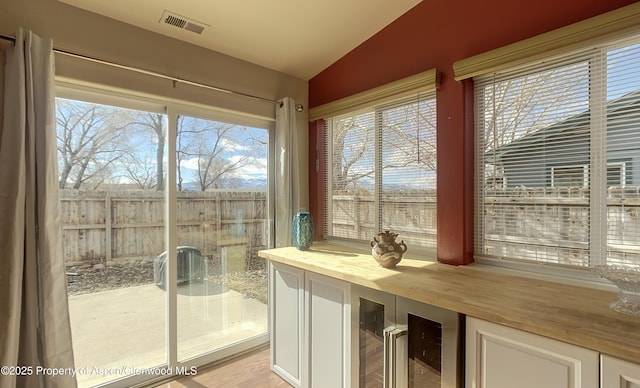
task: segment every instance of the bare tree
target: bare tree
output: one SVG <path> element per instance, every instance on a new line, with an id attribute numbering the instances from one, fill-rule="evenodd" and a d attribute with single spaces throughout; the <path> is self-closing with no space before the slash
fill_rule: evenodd
<path id="1" fill-rule="evenodd" d="M 497 149 L 502 146 L 582 112 L 588 109 L 588 67 L 584 62 L 564 67 L 495 82 L 485 87 L 477 98 L 481 98 L 484 104 L 484 129 L 486 150 Z M 577 77 L 573 75 L 577 67 L 584 67 L 583 77 Z"/>
<path id="2" fill-rule="evenodd" d="M 111 177 L 113 163 L 119 159 L 126 151 L 126 137 L 123 130 L 127 127 L 127 123 L 118 112 L 116 108 L 100 105 L 61 99 L 56 99 L 57 136 L 60 178 L 58 187 L 79 189 L 86 184 L 91 184 L 93 190 Z"/>
<path id="3" fill-rule="evenodd" d="M 183 124 L 184 116 L 177 116 L 176 151 L 176 168 L 177 190 L 182 191 L 184 190 L 183 183 L 184 185 L 183 169 L 185 160 L 187 156 L 188 143 L 185 138 L 186 136 L 188 139 L 188 135 L 183 128 Z"/>
<path id="4" fill-rule="evenodd" d="M 120 166 L 124 176 L 128 180 L 132 182 L 140 189 L 158 189 L 156 161 L 143 157 L 145 156 L 140 157 L 133 152 L 130 152 L 123 156 L 122 161 Z"/>
<path id="5" fill-rule="evenodd" d="M 374 177 L 376 167 L 374 157 L 377 135 L 381 146 L 381 163 L 380 167 L 382 171 L 408 167 L 429 171 L 435 171 L 436 163 L 436 154 L 435 141 L 436 137 L 435 112 L 435 105 L 432 99 L 409 104 L 334 120 L 332 124 L 332 147 L 333 151 L 332 168 L 334 191 L 359 189 L 364 185 L 364 180 L 371 181 Z M 379 129 L 375 130 L 377 120 Z"/>
<path id="6" fill-rule="evenodd" d="M 503 80 L 495 80 L 479 90 L 475 98 L 484 105 L 478 113 L 484 115 L 481 125 L 484 136 L 484 149 L 487 162 L 484 166 L 485 185 L 498 188 L 504 185 L 503 167 L 499 164 L 491 164 L 491 160 L 496 161 L 499 150 L 504 146 L 583 112 L 589 108 L 588 67 L 586 61 L 540 72 L 527 74 Z"/>
<path id="7" fill-rule="evenodd" d="M 374 174 L 373 163 L 373 152 L 375 144 L 375 130 L 373 127 L 373 120 L 365 117 L 356 115 L 333 121 L 332 132 L 333 153 L 332 164 L 332 169 L 334 190 L 338 191 L 357 187 L 360 181 L 364 178 L 373 178 Z M 369 158 L 368 166 L 359 170 L 355 167 L 357 163 L 362 164 L 364 158 Z"/>
<path id="8" fill-rule="evenodd" d="M 263 140 L 257 138 L 246 128 L 231 124 L 220 122 L 181 117 L 178 126 L 178 140 L 177 157 L 179 168 L 178 189 L 183 190 L 183 167 L 188 160 L 196 161 L 194 168 L 197 176 L 197 183 L 201 191 L 216 188 L 235 187 L 237 181 L 235 174 L 238 170 L 250 164 L 265 149 Z"/>
<path id="9" fill-rule="evenodd" d="M 164 156 L 166 140 L 166 132 L 165 115 L 160 113 L 148 112 L 141 112 L 132 120 L 131 124 L 144 130 L 150 131 L 154 137 L 152 142 L 155 142 L 155 177 L 151 178 L 149 175 L 149 165 L 148 161 L 141 162 L 140 157 L 131 154 L 130 159 L 138 163 L 139 168 L 131 168 L 127 169 L 127 175 L 140 186 L 141 184 L 146 188 L 155 188 L 159 191 L 164 190 Z"/>
<path id="10" fill-rule="evenodd" d="M 198 175 L 200 187 L 202 191 L 215 188 L 230 188 L 237 187 L 239 179 L 233 174 L 241 168 L 251 163 L 255 159 L 250 151 L 242 155 L 237 155 L 233 157 L 229 158 L 222 157 L 217 150 L 211 150 L 211 152 L 200 157 L 198 163 Z"/>
<path id="11" fill-rule="evenodd" d="M 382 171 L 394 168 L 413 167 L 428 171 L 435 171 L 437 162 L 436 143 L 435 103 L 431 101 L 423 101 L 382 112 L 381 134 L 383 138 L 382 159 Z"/>

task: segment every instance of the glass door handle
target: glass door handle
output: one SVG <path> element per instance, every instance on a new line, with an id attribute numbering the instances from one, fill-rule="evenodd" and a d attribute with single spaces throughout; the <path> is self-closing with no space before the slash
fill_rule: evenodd
<path id="1" fill-rule="evenodd" d="M 408 329 L 402 329 L 391 326 L 385 329 L 383 335 L 383 351 L 384 355 L 383 376 L 383 388 L 396 388 L 396 376 L 397 370 L 396 366 L 397 352 L 396 339 L 408 334 Z"/>
<path id="2" fill-rule="evenodd" d="M 390 388 L 394 388 L 396 387 L 397 363 L 397 356 L 398 350 L 396 339 L 408 334 L 408 329 L 403 329 L 397 328 L 389 333 L 390 341 L 390 363 L 391 363 L 389 380 L 390 384 Z"/>
<path id="3" fill-rule="evenodd" d="M 390 388 L 391 386 L 390 382 L 391 368 L 394 368 L 391 364 L 391 353 L 390 349 L 392 345 L 391 344 L 391 337 L 390 333 L 397 329 L 392 326 L 384 329 L 383 336 L 383 388 Z"/>

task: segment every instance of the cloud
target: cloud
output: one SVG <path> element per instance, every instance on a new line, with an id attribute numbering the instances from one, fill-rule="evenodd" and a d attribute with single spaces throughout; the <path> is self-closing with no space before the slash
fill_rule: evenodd
<path id="1" fill-rule="evenodd" d="M 180 164 L 182 168 L 184 168 L 196 171 L 198 170 L 198 164 L 199 158 L 196 157 L 188 159 L 182 160 Z"/>
<path id="2" fill-rule="evenodd" d="M 234 140 L 222 138 L 220 143 L 223 148 L 226 152 L 237 152 L 248 151 L 252 149 L 252 148 L 233 141 Z"/>
<path id="3" fill-rule="evenodd" d="M 268 166 L 268 162 L 267 158 L 255 158 L 252 157 L 245 161 L 247 163 L 234 172 L 234 176 L 241 179 L 267 179 Z M 242 158 L 242 156 L 235 156 L 229 159 L 233 162 L 235 162 Z"/>

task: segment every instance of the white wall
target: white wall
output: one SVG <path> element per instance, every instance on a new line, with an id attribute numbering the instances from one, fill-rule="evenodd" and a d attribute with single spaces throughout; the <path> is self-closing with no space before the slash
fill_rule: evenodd
<path id="1" fill-rule="evenodd" d="M 274 100 L 288 96 L 307 107 L 307 82 L 272 70 L 120 22 L 53 0 L 0 0 L 0 33 L 13 36 L 18 27 L 31 30 L 43 37 L 53 38 L 55 48 L 105 60 L 233 90 Z M 274 107 L 270 104 L 216 92 L 207 91 L 179 84 L 175 89 L 170 81 L 161 81 L 152 77 L 129 74 L 107 67 L 88 63 L 56 54 L 56 75 L 69 77 L 171 97 L 184 99 L 228 109 L 236 110 L 268 117 L 274 117 Z"/>
<path id="2" fill-rule="evenodd" d="M 55 49 L 67 51 L 124 65 L 147 70 L 175 77 L 274 100 L 290 96 L 305 107 L 304 112 L 298 114 L 298 127 L 301 141 L 299 153 L 303 155 L 300 167 L 302 173 L 297 182 L 304 205 L 308 202 L 307 156 L 308 152 L 307 132 L 308 83 L 303 80 L 191 44 L 145 30 L 53 0 L 0 0 L 0 34 L 13 36 L 19 27 L 30 30 L 42 37 L 53 38 Z M 275 107 L 273 103 L 267 103 L 178 83 L 175 87 L 171 81 L 98 64 L 59 54 L 56 54 L 56 76 L 63 77 L 187 101 L 249 114 L 264 118 L 275 119 Z"/>

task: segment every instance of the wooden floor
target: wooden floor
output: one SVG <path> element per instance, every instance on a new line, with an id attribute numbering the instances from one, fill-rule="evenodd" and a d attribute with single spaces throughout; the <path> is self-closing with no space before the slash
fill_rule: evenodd
<path id="1" fill-rule="evenodd" d="M 291 386 L 270 370 L 270 359 L 269 348 L 265 347 L 249 353 L 240 357 L 219 364 L 207 369 L 203 369 L 199 368 L 196 376 L 185 376 L 164 384 L 156 386 L 156 388 L 181 388 L 185 387 L 190 388 L 216 387 L 233 388 L 263 388 L 280 387 L 289 388 Z"/>

